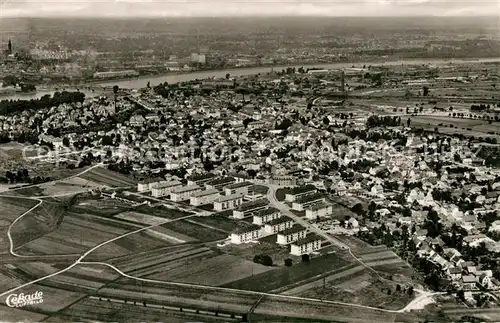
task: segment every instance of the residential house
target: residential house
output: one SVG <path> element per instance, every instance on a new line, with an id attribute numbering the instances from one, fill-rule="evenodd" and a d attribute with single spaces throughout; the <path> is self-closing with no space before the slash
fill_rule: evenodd
<path id="1" fill-rule="evenodd" d="M 297 187 L 293 188 L 291 192 L 286 194 L 285 195 L 285 200 L 288 202 L 293 202 L 300 198 L 304 196 L 313 194 L 317 192 L 317 188 L 315 186 L 311 185 L 307 185 L 305 186 Z"/>
<path id="2" fill-rule="evenodd" d="M 177 180 L 172 180 L 174 181 L 164 182 L 160 183 L 153 186 L 151 190 L 153 198 L 154 197 L 161 197 L 169 195 L 171 191 L 177 188 L 182 186 L 181 182 Z"/>
<path id="3" fill-rule="evenodd" d="M 477 288 L 476 281 L 476 277 L 473 275 L 465 275 L 467 276 L 462 276 L 462 285 L 464 290 L 476 290 Z"/>
<path id="4" fill-rule="evenodd" d="M 283 175 L 281 176 L 273 176 L 270 181 L 271 184 L 281 186 L 295 186 L 297 181 L 295 177 L 290 175 Z"/>
<path id="5" fill-rule="evenodd" d="M 235 194 L 233 195 L 225 196 L 221 196 L 217 198 L 214 202 L 213 206 L 215 211 L 221 211 L 231 209 L 233 209 L 237 207 L 243 203 L 243 197 L 245 197 L 241 194 Z"/>
<path id="6" fill-rule="evenodd" d="M 296 225 L 277 234 L 277 243 L 283 245 L 289 244 L 293 242 L 297 241 L 306 237 L 307 229 L 304 227 L 300 225 L 296 224 Z"/>
<path id="7" fill-rule="evenodd" d="M 292 243 L 291 246 L 291 254 L 296 256 L 300 256 L 304 254 L 308 254 L 320 249 L 321 247 L 321 238 L 318 236 L 314 234 L 310 234 L 304 238 Z"/>
<path id="8" fill-rule="evenodd" d="M 288 217 L 284 216 L 283 216 L 268 222 L 264 226 L 264 232 L 267 234 L 275 234 L 281 231 L 283 231 L 290 228 L 294 225 L 294 221 Z"/>
<path id="9" fill-rule="evenodd" d="M 230 235 L 231 243 L 235 244 L 239 244 L 248 242 L 256 240 L 263 236 L 262 228 L 260 226 L 251 224 L 253 225 L 251 225 L 246 227 L 239 228 L 234 232 Z"/>
<path id="10" fill-rule="evenodd" d="M 206 174 L 197 175 L 193 175 L 188 178 L 187 181 L 187 185 L 197 185 L 201 186 L 211 181 L 216 179 L 218 177 L 214 174 L 210 173 L 206 173 Z"/>
<path id="11" fill-rule="evenodd" d="M 185 201 L 186 200 L 190 200 L 190 197 L 194 194 L 201 191 L 201 187 L 197 185 L 190 185 L 192 186 L 178 187 L 171 191 L 170 195 L 170 199 L 175 202 Z"/>
<path id="12" fill-rule="evenodd" d="M 216 189 L 211 189 L 209 190 L 205 190 L 197 192 L 196 192 L 190 196 L 190 204 L 194 206 L 196 206 L 208 204 L 213 203 L 220 195 L 219 191 Z"/>
<path id="13" fill-rule="evenodd" d="M 242 219 L 247 216 L 249 216 L 256 212 L 263 210 L 267 208 L 270 202 L 266 199 L 260 199 L 256 201 L 246 202 L 240 205 L 237 209 L 233 210 L 233 217 L 237 219 Z"/>
<path id="14" fill-rule="evenodd" d="M 319 217 L 325 217 L 331 215 L 333 212 L 333 207 L 331 204 L 321 203 L 313 205 L 306 209 L 306 218 L 310 220 L 313 220 L 318 218 Z"/>
<path id="15" fill-rule="evenodd" d="M 276 219 L 280 217 L 281 215 L 280 211 L 279 210 L 272 207 L 270 207 L 266 209 L 261 211 L 256 212 L 253 216 L 253 223 L 259 225 L 263 225 L 266 223 Z"/>

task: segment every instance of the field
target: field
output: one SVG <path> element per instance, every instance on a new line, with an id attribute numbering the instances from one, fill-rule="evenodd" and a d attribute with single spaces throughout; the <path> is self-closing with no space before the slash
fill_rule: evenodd
<path id="1" fill-rule="evenodd" d="M 192 214 L 192 213 L 181 211 L 175 209 L 171 209 L 161 205 L 160 206 L 152 207 L 146 205 L 142 205 L 138 207 L 135 207 L 135 211 L 141 213 L 167 219 L 175 219 L 186 216 Z"/>
<path id="2" fill-rule="evenodd" d="M 79 177 L 105 186 L 116 187 L 136 187 L 136 181 L 126 176 L 116 172 L 107 169 L 102 167 L 97 167 Z"/>
<path id="3" fill-rule="evenodd" d="M 227 238 L 227 235 L 222 232 L 214 230 L 210 228 L 190 222 L 186 220 L 181 220 L 179 221 L 173 222 L 161 225 L 161 227 L 166 228 L 201 241 L 206 242 L 221 240 Z"/>
<path id="4" fill-rule="evenodd" d="M 245 226 L 247 224 L 246 223 L 232 219 L 229 218 L 224 216 L 218 216 L 217 214 L 213 216 L 201 217 L 199 217 L 195 219 L 196 222 L 207 225 L 212 226 L 221 230 L 225 231 L 229 233 L 241 226 Z"/>
<path id="5" fill-rule="evenodd" d="M 247 290 L 266 292 L 272 291 L 315 276 L 320 275 L 327 271 L 346 265 L 348 263 L 335 254 L 330 254 L 317 258 L 313 258 L 309 263 L 295 262 L 292 267 L 280 267 L 274 270 L 242 279 L 226 285 L 224 287 Z"/>
<path id="6" fill-rule="evenodd" d="M 486 137 L 491 136 L 500 139 L 500 122 L 494 122 L 490 125 L 488 121 L 469 119 L 464 119 L 447 117 L 431 116 L 416 116 L 411 118 L 411 126 L 414 127 L 421 128 L 422 127 L 427 130 L 434 130 L 437 126 L 440 133 L 453 134 L 460 134 L 477 137 Z M 451 125 L 455 126 L 452 128 L 449 126 Z"/>
<path id="7" fill-rule="evenodd" d="M 254 275 L 257 275 L 273 269 L 272 267 L 268 267 L 230 255 L 221 255 L 207 259 L 201 258 L 190 259 L 185 265 L 172 268 L 170 264 L 163 272 L 150 276 L 146 278 L 182 282 L 214 286 L 219 286 Z"/>
<path id="8" fill-rule="evenodd" d="M 288 246 L 284 246 L 276 244 L 276 235 L 273 240 L 272 236 L 269 236 L 259 239 L 258 243 L 252 243 L 237 245 L 228 245 L 222 248 L 224 251 L 230 254 L 235 255 L 248 260 L 253 260 L 254 256 L 260 254 L 265 254 L 270 256 L 273 260 L 273 265 L 280 266 L 284 265 L 284 259 L 291 258 L 295 258 L 289 254 L 290 250 Z"/>

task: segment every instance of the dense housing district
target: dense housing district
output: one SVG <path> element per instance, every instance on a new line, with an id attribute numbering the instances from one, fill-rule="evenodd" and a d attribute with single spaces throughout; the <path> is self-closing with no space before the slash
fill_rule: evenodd
<path id="1" fill-rule="evenodd" d="M 292 67 L 252 76 L 232 76 L 170 84 L 148 85 L 141 89 L 119 88 L 86 97 L 83 93 L 60 92 L 32 101 L 0 101 L 1 168 L 0 205 L 5 216 L 2 256 L 2 298 L 11 292 L 44 290 L 45 301 L 22 309 L 35 320 L 51 317 L 61 318 L 116 319 L 140 314 L 154 320 L 160 317 L 235 321 L 280 316 L 331 321 L 373 320 L 386 321 L 452 320 L 473 314 L 499 318 L 498 295 L 500 288 L 500 178 L 498 65 L 493 63 L 457 63 L 381 66 L 362 65 L 336 70 Z M 27 285 L 17 290 L 20 281 Z"/>

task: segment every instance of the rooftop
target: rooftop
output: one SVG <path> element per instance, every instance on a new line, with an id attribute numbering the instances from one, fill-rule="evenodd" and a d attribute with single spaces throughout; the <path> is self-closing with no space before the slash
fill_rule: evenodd
<path id="1" fill-rule="evenodd" d="M 235 189 L 243 187 L 252 186 L 255 184 L 248 182 L 244 181 L 246 182 L 235 183 L 228 186 L 226 187 L 230 189 Z"/>
<path id="2" fill-rule="evenodd" d="M 254 216 L 263 216 L 272 214 L 281 212 L 279 210 L 273 207 L 270 207 L 264 210 L 259 211 L 254 214 Z"/>
<path id="3" fill-rule="evenodd" d="M 306 228 L 298 224 L 294 225 L 294 226 L 279 233 L 277 234 L 282 235 L 289 235 L 303 231 L 307 230 L 306 229 Z"/>
<path id="4" fill-rule="evenodd" d="M 293 188 L 290 194 L 295 195 L 304 193 L 308 192 L 315 191 L 317 190 L 315 186 L 311 185 L 305 185 L 307 186 L 302 186 Z"/>
<path id="5" fill-rule="evenodd" d="M 266 225 L 277 225 L 283 223 L 289 222 L 293 222 L 294 221 L 290 218 L 285 216 L 282 216 L 282 217 L 275 219 L 267 223 Z"/>
<path id="6" fill-rule="evenodd" d="M 205 180 L 217 177 L 215 174 L 209 173 L 204 174 L 194 175 L 189 177 L 188 180 L 192 181 L 196 181 Z"/>
<path id="7" fill-rule="evenodd" d="M 301 197 L 299 200 L 296 201 L 299 203 L 304 203 L 311 202 L 317 200 L 323 199 L 324 197 L 323 195 L 319 193 L 314 193 L 316 194 L 312 194 Z"/>
<path id="8" fill-rule="evenodd" d="M 196 185 L 189 185 L 191 186 L 180 187 L 176 189 L 173 190 L 172 193 L 182 193 L 191 191 L 195 190 L 200 189 L 200 186 Z"/>
<path id="9" fill-rule="evenodd" d="M 238 234 L 246 233 L 254 231 L 257 231 L 261 229 L 261 226 L 253 224 L 251 224 L 251 225 L 243 227 L 240 227 L 236 229 L 233 233 Z"/>
<path id="10" fill-rule="evenodd" d="M 220 192 L 216 189 L 207 189 L 209 190 L 205 190 L 198 192 L 195 193 L 191 196 L 196 197 L 201 197 L 214 194 L 218 194 Z"/>
<path id="11" fill-rule="evenodd" d="M 313 233 L 306 236 L 306 237 L 295 242 L 292 244 L 295 245 L 299 246 L 304 245 L 315 241 L 319 241 L 323 240 L 317 235 Z"/>
<path id="12" fill-rule="evenodd" d="M 182 183 L 180 181 L 176 180 L 172 181 L 171 181 L 163 183 L 158 184 L 155 188 L 157 189 L 170 187 L 175 186 L 182 185 Z"/>
<path id="13" fill-rule="evenodd" d="M 243 198 L 244 195 L 242 194 L 231 194 L 233 195 L 221 196 L 215 201 L 218 202 L 224 202 L 234 200 L 239 198 Z"/>
<path id="14" fill-rule="evenodd" d="M 227 177 L 223 178 L 217 179 L 211 181 L 206 184 L 210 185 L 214 185 L 227 184 L 234 182 L 236 180 L 232 177 Z"/>
<path id="15" fill-rule="evenodd" d="M 247 211 L 252 210 L 258 208 L 266 207 L 269 203 L 270 202 L 266 199 L 264 198 L 258 200 L 244 203 L 236 210 L 239 211 Z"/>

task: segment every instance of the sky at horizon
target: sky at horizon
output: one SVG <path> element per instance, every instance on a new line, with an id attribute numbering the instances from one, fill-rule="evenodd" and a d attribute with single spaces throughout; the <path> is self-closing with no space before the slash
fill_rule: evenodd
<path id="1" fill-rule="evenodd" d="M 51 0 L 47 1 L 37 0 L 0 0 L 0 18 L 15 17 L 203 17 L 226 16 L 337 16 L 365 16 L 374 17 L 397 16 L 500 16 L 500 0 L 470 0 L 466 1 L 458 0 L 313 0 L 306 1 L 296 0 L 161 0 Z"/>

